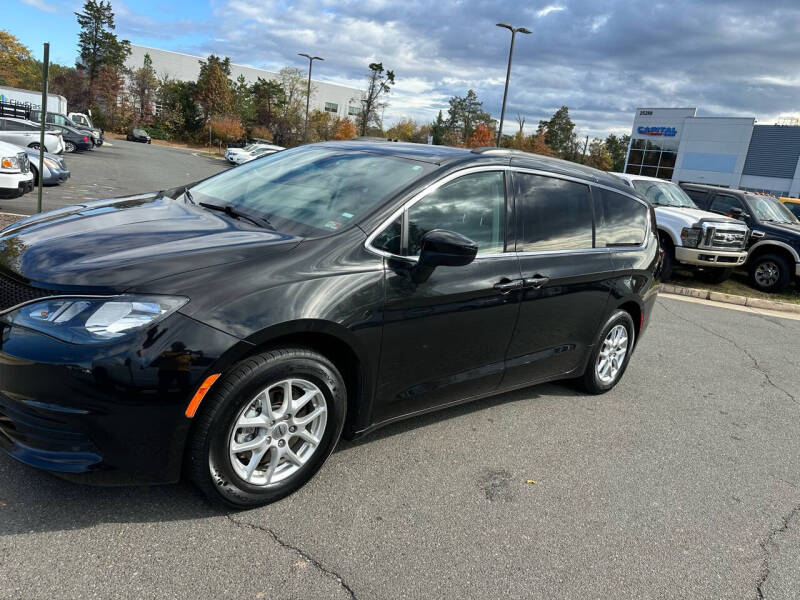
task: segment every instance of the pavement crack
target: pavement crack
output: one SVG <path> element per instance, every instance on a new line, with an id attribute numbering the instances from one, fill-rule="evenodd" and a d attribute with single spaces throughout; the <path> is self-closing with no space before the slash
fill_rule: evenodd
<path id="1" fill-rule="evenodd" d="M 763 557 L 761 571 L 756 590 L 758 599 L 761 600 L 765 599 L 763 588 L 770 574 L 769 560 L 771 552 L 771 548 L 776 546 L 775 539 L 777 536 L 787 531 L 789 526 L 790 522 L 800 514 L 800 504 L 798 504 L 786 515 L 782 519 L 780 526 L 772 529 L 764 540 L 760 542 L 763 553 Z"/>
<path id="2" fill-rule="evenodd" d="M 300 548 L 284 540 L 274 531 L 270 528 L 238 520 L 229 514 L 222 515 L 232 524 L 236 527 L 246 529 L 263 532 L 267 534 L 280 546 L 297 554 L 305 561 L 312 565 L 320 572 L 326 576 L 336 581 L 349 595 L 353 600 L 357 600 L 357 596 L 351 586 L 336 572 L 326 567 L 318 560 Z"/>
<path id="3" fill-rule="evenodd" d="M 753 364 L 755 370 L 761 375 L 768 385 L 779 391 L 791 400 L 794 404 L 800 404 L 798 400 L 795 396 L 772 380 L 771 376 L 761 365 L 758 360 L 746 347 L 742 346 L 733 339 L 725 336 L 701 323 L 677 313 L 659 300 L 658 303 L 664 310 L 676 317 L 691 324 L 700 329 L 732 345 L 747 357 Z"/>

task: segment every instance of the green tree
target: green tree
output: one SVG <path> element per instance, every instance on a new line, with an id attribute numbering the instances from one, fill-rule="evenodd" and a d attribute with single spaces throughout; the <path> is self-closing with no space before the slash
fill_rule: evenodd
<path id="1" fill-rule="evenodd" d="M 447 123 L 449 128 L 458 132 L 460 140 L 465 143 L 473 134 L 478 123 L 484 123 L 490 131 L 494 131 L 495 123 L 490 114 L 484 111 L 482 107 L 482 101 L 479 100 L 474 90 L 470 89 L 464 97 L 453 96 L 449 101 L 448 118 Z"/>
<path id="2" fill-rule="evenodd" d="M 101 69 L 106 66 L 111 66 L 119 70 L 123 69 L 126 58 L 130 55 L 130 43 L 126 40 L 119 40 L 113 32 L 115 28 L 113 12 L 110 1 L 96 0 L 86 0 L 83 6 L 82 12 L 76 12 L 77 21 L 81 29 L 79 36 L 79 59 L 76 63 L 77 67 L 86 72 L 88 79 L 89 105 L 93 105 L 94 83 Z"/>
<path id="3" fill-rule="evenodd" d="M 285 100 L 285 91 L 279 82 L 275 80 L 266 80 L 259 77 L 252 87 L 253 101 L 256 123 L 262 126 L 271 127 L 275 119 L 275 112 L 280 109 L 281 105 Z"/>
<path id="4" fill-rule="evenodd" d="M 442 111 L 440 109 L 434 122 L 430 126 L 430 130 L 432 138 L 432 143 L 435 145 L 439 145 L 443 144 L 444 135 L 447 130 L 447 125 L 443 117 Z"/>
<path id="5" fill-rule="evenodd" d="M 200 61 L 200 71 L 196 84 L 196 99 L 207 120 L 217 116 L 229 114 L 233 110 L 234 100 L 233 87 L 230 78 L 230 57 L 222 59 L 212 54 L 206 61 Z"/>
<path id="6" fill-rule="evenodd" d="M 390 70 L 385 70 L 382 63 L 370 63 L 366 91 L 361 95 L 362 109 L 357 118 L 360 135 L 366 135 L 369 125 L 375 125 L 382 130 L 382 124 L 380 114 L 389 104 L 382 100 L 391 90 L 391 86 L 395 84 L 395 73 Z"/>
<path id="7" fill-rule="evenodd" d="M 243 75 L 239 75 L 235 82 L 232 83 L 234 110 L 235 114 L 238 115 L 242 122 L 246 124 L 251 124 L 255 122 L 255 109 L 253 99 L 253 86 L 247 83 Z"/>
<path id="8" fill-rule="evenodd" d="M 154 69 L 150 55 L 146 53 L 143 60 L 143 66 L 135 71 L 132 75 L 131 80 L 131 91 L 136 100 L 138 111 L 138 115 L 140 119 L 145 119 L 152 114 L 152 108 L 159 82 Z"/>
<path id="9" fill-rule="evenodd" d="M 568 160 L 577 161 L 580 155 L 579 148 L 579 144 L 575 130 L 575 125 L 569 115 L 568 107 L 562 106 L 553 115 L 550 120 L 546 121 L 540 120 L 537 133 L 543 134 L 545 143 L 556 152 L 558 157 Z"/>
<path id="10" fill-rule="evenodd" d="M 622 172 L 624 168 L 630 138 L 630 134 L 625 134 L 620 137 L 610 133 L 605 140 L 605 146 L 612 159 L 612 165 L 611 169 L 615 172 Z"/>

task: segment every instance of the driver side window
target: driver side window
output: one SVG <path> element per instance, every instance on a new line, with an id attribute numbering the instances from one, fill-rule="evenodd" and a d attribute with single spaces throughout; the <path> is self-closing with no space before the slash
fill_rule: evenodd
<path id="1" fill-rule="evenodd" d="M 709 211 L 725 215 L 730 215 L 732 209 L 734 208 L 743 209 L 741 202 L 736 198 L 726 195 L 718 194 L 713 197 L 709 209 Z"/>
<path id="2" fill-rule="evenodd" d="M 409 208 L 407 212 L 408 241 L 407 256 L 419 256 L 423 235 L 434 229 L 442 229 L 456 232 L 466 236 L 478 244 L 478 254 L 503 252 L 505 239 L 505 196 L 504 173 L 500 171 L 489 171 L 468 174 L 448 182 Z"/>

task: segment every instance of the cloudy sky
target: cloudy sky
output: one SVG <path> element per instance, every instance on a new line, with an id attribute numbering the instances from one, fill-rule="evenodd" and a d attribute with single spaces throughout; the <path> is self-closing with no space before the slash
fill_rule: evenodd
<path id="1" fill-rule="evenodd" d="M 516 114 L 525 116 L 527 130 L 565 103 L 583 136 L 630 132 L 635 107 L 697 107 L 702 116 L 755 116 L 760 123 L 773 123 L 781 116 L 800 116 L 800 0 L 674 0 L 668 1 L 564 0 L 490 1 L 468 0 L 209 0 L 113 0 L 118 34 L 134 43 L 200 55 L 211 53 L 230 56 L 233 62 L 276 70 L 287 65 L 306 67 L 296 52 L 311 52 L 327 59 L 313 71 L 317 79 L 361 87 L 368 62 L 381 61 L 396 72 L 397 80 L 385 117 L 388 122 L 407 116 L 426 122 L 447 106 L 447 98 L 475 89 L 487 110 L 499 118 L 510 33 L 494 25 L 503 21 L 533 30 L 533 35 L 517 35 L 505 130 L 516 129 Z M 72 14 L 83 2 L 71 0 L 15 0 L 6 4 L 0 26 L 11 31 L 35 52 L 41 53 L 41 42 L 50 41 L 52 58 L 65 64 L 74 62 L 78 27 Z"/>

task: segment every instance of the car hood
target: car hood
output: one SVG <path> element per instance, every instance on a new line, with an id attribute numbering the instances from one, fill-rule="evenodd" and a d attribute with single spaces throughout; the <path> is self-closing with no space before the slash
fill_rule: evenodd
<path id="1" fill-rule="evenodd" d="M 0 272 L 41 287 L 65 291 L 90 288 L 96 291 L 122 291 L 149 281 L 192 270 L 258 258 L 263 259 L 267 254 L 289 250 L 300 242 L 301 238 L 265 229 L 195 205 L 182 198 L 174 199 L 158 194 L 144 194 L 71 206 L 25 219 L 0 231 Z"/>
<path id="2" fill-rule="evenodd" d="M 734 229 L 738 228 L 732 226 L 737 225 L 746 230 L 746 225 L 738 220 L 721 215 L 698 209 L 660 206 L 654 206 L 657 222 L 668 223 L 676 227 L 690 227 L 702 220 L 724 223 Z"/>
<path id="3" fill-rule="evenodd" d="M 777 233 L 787 234 L 794 236 L 800 236 L 800 224 L 792 224 L 768 222 L 758 226 L 759 228 L 772 230 Z"/>

